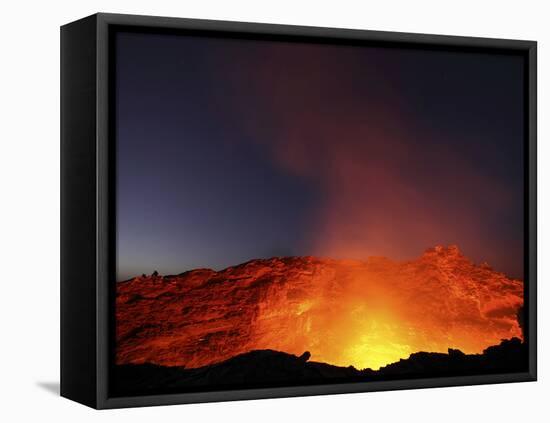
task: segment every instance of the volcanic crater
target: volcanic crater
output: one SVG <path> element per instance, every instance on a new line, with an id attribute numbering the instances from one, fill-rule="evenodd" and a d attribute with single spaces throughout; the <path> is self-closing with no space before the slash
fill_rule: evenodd
<path id="1" fill-rule="evenodd" d="M 416 352 L 445 353 L 452 348 L 468 354 L 477 354 L 505 339 L 523 339 L 519 316 L 523 305 L 523 282 L 492 269 L 487 263 L 476 264 L 463 255 L 457 246 L 438 246 L 427 250 L 422 256 L 410 261 L 395 261 L 382 257 L 371 257 L 365 260 L 342 260 L 314 257 L 279 257 L 252 260 L 220 271 L 197 269 L 174 275 L 142 275 L 116 284 L 116 365 L 145 364 L 193 369 L 209 366 L 255 350 L 273 350 L 299 356 L 308 351 L 312 361 L 359 369 L 377 369 L 407 358 Z"/>

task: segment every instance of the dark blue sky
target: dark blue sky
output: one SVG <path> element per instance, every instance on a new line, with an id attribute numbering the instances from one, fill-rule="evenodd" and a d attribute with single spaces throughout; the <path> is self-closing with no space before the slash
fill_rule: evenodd
<path id="1" fill-rule="evenodd" d="M 435 244 L 457 244 L 467 256 L 518 277 L 523 269 L 523 60 L 520 56 L 360 47 L 338 47 L 329 45 L 128 33 L 118 33 L 116 46 L 117 150 L 117 247 L 119 280 L 155 270 L 167 275 L 199 267 L 222 268 L 255 258 L 285 255 L 313 255 L 350 258 L 384 255 L 397 259 L 413 258 Z"/>

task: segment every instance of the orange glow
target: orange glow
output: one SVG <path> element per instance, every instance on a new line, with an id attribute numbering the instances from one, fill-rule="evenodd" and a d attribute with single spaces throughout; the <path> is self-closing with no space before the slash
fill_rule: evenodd
<path id="1" fill-rule="evenodd" d="M 117 360 L 118 364 L 151 362 L 159 364 L 198 367 L 227 359 L 238 354 L 256 349 L 272 349 L 300 355 L 305 351 L 311 351 L 311 360 L 338 365 L 377 369 L 419 351 L 446 352 L 448 348 L 459 349 L 466 353 L 476 353 L 505 339 L 522 336 L 516 314 L 523 301 L 523 285 L 521 281 L 511 279 L 485 265 L 475 266 L 454 247 L 435 247 L 413 262 L 394 262 L 384 258 L 371 258 L 365 261 L 337 260 L 303 257 L 256 260 L 218 272 L 202 269 L 171 277 L 140 277 L 118 285 L 117 308 Z"/>

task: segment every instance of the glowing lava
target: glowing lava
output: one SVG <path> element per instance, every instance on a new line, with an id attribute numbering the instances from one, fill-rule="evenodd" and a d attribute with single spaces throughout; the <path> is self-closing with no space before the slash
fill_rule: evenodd
<path id="1" fill-rule="evenodd" d="M 145 276 L 117 283 L 116 317 L 117 363 L 149 363 L 198 367 L 224 360 L 241 353 L 256 349 L 271 349 L 300 355 L 305 351 L 311 351 L 311 360 L 346 366 L 377 369 L 419 351 L 446 352 L 448 348 L 459 349 L 466 353 L 476 353 L 505 339 L 522 336 L 516 315 L 523 302 L 523 283 L 493 270 L 487 265 L 475 265 L 461 254 L 456 246 L 431 248 L 415 261 L 395 262 L 385 258 L 370 258 L 364 262 L 303 257 L 276 258 L 252 261 L 217 272 L 204 268 L 173 276 Z"/>

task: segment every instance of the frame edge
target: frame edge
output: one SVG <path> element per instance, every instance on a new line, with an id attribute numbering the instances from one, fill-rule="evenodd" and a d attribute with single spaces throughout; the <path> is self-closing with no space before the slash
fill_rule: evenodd
<path id="1" fill-rule="evenodd" d="M 97 315 L 95 299 L 96 281 L 95 252 L 96 240 L 95 181 L 96 167 L 95 128 L 96 116 L 95 107 L 96 101 L 95 16 L 90 16 L 61 27 L 60 41 L 61 53 L 61 108 L 60 112 L 61 124 L 60 133 L 61 137 L 61 232 L 60 329 L 61 333 L 60 358 L 60 395 L 91 407 L 96 407 L 96 354 L 97 332 L 95 323 Z"/>

